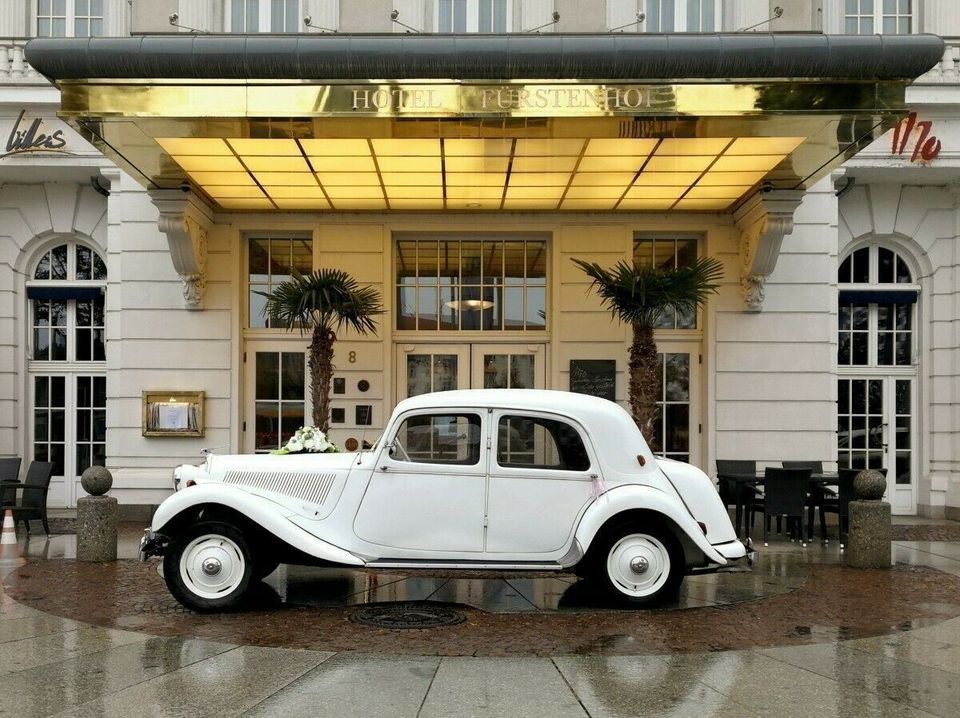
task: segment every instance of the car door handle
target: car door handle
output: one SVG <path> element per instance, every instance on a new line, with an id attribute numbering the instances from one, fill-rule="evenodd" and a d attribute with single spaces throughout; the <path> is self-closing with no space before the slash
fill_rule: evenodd
<path id="1" fill-rule="evenodd" d="M 381 471 L 386 472 L 390 469 L 389 468 L 387 465 L 382 465 L 379 467 Z"/>

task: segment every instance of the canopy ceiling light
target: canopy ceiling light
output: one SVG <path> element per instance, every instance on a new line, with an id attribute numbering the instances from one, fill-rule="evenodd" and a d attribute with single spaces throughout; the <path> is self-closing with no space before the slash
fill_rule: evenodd
<path id="1" fill-rule="evenodd" d="M 334 140 L 157 138 L 157 143 L 200 189 L 224 209 L 488 209 L 574 210 L 667 209 L 724 210 L 748 192 L 801 143 L 806 137 L 725 138 L 677 139 L 592 138 L 490 140 L 476 139 L 376 139 Z"/>

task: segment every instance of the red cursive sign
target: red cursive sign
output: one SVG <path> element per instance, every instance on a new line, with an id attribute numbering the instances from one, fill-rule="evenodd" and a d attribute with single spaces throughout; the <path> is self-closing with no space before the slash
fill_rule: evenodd
<path id="1" fill-rule="evenodd" d="M 942 146 L 941 142 L 937 137 L 930 134 L 932 127 L 932 122 L 928 120 L 918 121 L 916 112 L 911 112 L 908 116 L 899 122 L 894 129 L 892 141 L 892 154 L 897 155 L 903 155 L 911 135 L 915 129 L 920 133 L 915 142 L 910 160 L 912 162 L 922 161 L 929 162 L 936 158 L 939 154 Z"/>

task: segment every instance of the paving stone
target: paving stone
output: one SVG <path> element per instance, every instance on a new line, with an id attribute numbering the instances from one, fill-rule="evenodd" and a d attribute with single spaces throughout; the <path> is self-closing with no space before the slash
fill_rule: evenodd
<path id="1" fill-rule="evenodd" d="M 327 660 L 260 703 L 244 715 L 269 717 L 281 715 L 291 718 L 302 716 L 312 718 L 368 718 L 372 716 L 389 716 L 393 718 L 416 717 L 439 665 L 439 659 L 432 657 L 387 657 L 356 654 L 339 654 Z"/>
<path id="2" fill-rule="evenodd" d="M 468 715 L 475 718 L 510 716 L 522 716 L 526 718 L 584 718 L 588 715 L 550 659 L 482 658 L 443 658 L 419 715 L 422 718 L 443 718 Z"/>
<path id="3" fill-rule="evenodd" d="M 193 718 L 238 715 L 255 706 L 320 663 L 327 655 L 319 652 L 251 647 L 237 647 L 179 669 L 164 671 L 161 675 L 115 692 L 103 692 L 101 697 L 54 714 L 61 717 L 90 718 L 127 718 L 138 715 L 147 707 L 152 716 L 189 716 Z"/>
<path id="4" fill-rule="evenodd" d="M 184 640 L 150 637 L 143 641 L 44 665 L 31 670 L 0 676 L 0 710 L 2 714 L 22 718 L 46 716 L 76 705 L 99 699 L 151 679 L 233 649 L 233 645 L 196 640 Z M 129 708 L 129 715 L 139 715 L 148 703 Z"/>
<path id="5" fill-rule="evenodd" d="M 671 665 L 660 657 L 648 656 L 590 656 L 586 657 L 558 657 L 553 660 L 592 718 L 646 718 L 656 716 L 705 716 L 739 718 L 762 715 L 735 701 L 701 682 L 695 672 Z"/>

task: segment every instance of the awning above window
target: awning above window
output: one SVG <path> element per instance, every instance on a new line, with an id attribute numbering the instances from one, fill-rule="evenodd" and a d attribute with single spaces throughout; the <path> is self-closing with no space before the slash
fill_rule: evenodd
<path id="1" fill-rule="evenodd" d="M 839 293 L 839 301 L 843 304 L 853 303 L 864 304 L 874 303 L 881 304 L 907 304 L 917 302 L 919 292 L 914 289 L 904 289 L 887 288 L 883 289 L 842 289 Z"/>
<path id="2" fill-rule="evenodd" d="M 27 288 L 27 299 L 64 301 L 71 300 L 91 300 L 101 298 L 104 294 L 102 287 L 64 286 L 31 286 Z"/>

